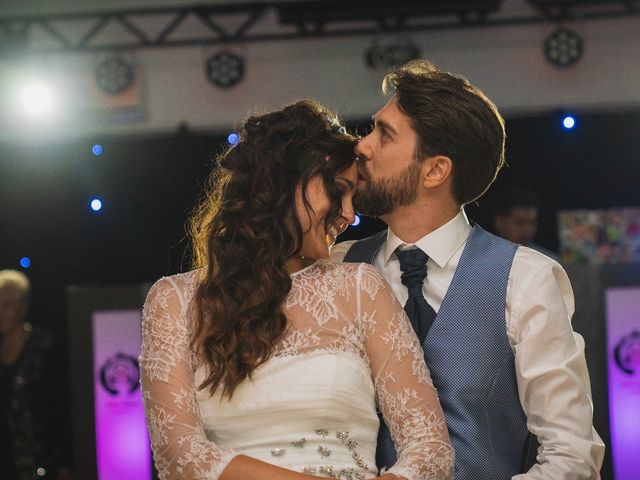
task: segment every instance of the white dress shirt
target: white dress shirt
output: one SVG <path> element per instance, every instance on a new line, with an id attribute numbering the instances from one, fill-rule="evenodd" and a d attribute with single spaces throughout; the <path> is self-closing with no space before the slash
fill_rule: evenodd
<path id="1" fill-rule="evenodd" d="M 569 280 L 564 270 L 557 262 L 530 248 L 519 246 L 516 252 L 509 276 L 506 297 L 506 333 L 515 357 L 515 368 L 520 402 L 527 417 L 527 428 L 536 435 L 541 445 L 537 458 L 537 463 L 528 473 L 514 476 L 518 480 L 556 480 L 599 479 L 605 446 L 592 425 L 593 410 L 590 384 L 584 352 L 584 339 L 572 330 L 571 320 L 574 310 L 574 298 Z M 438 312 L 459 262 L 471 228 L 463 210 L 446 224 L 412 244 L 417 246 L 429 256 L 423 290 L 427 302 Z M 397 247 L 407 245 L 389 229 L 386 240 L 374 260 L 373 265 L 381 271 L 401 304 L 406 304 L 408 292 L 401 282 L 401 272 L 398 259 L 394 253 Z M 336 244 L 331 251 L 331 260 L 341 261 L 354 241 Z"/>

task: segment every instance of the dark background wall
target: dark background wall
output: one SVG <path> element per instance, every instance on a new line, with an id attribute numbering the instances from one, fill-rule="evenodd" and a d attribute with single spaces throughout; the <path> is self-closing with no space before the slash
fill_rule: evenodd
<path id="1" fill-rule="evenodd" d="M 19 258 L 28 255 L 33 265 L 26 271 L 33 283 L 32 322 L 56 332 L 63 340 L 67 337 L 66 324 L 65 287 L 72 284 L 119 285 L 153 281 L 161 276 L 188 270 L 190 262 L 185 224 L 213 164 L 213 158 L 226 144 L 226 132 L 195 134 L 183 129 L 174 133 L 151 136 L 92 137 L 56 142 L 0 143 L 0 268 L 19 268 Z M 466 207 L 470 218 L 490 229 L 490 206 L 498 191 L 511 185 L 525 185 L 537 192 L 542 201 L 538 243 L 553 250 L 557 249 L 556 212 L 562 209 L 590 209 L 640 205 L 640 110 L 620 112 L 578 114 L 576 128 L 569 132 L 560 127 L 562 112 L 507 118 L 507 168 L 501 173 L 493 189 L 475 204 Z M 342 239 L 364 237 L 382 227 L 381 222 L 365 218 L 359 227 L 350 227 Z M 91 195 L 98 195 L 106 205 L 100 214 L 92 213 L 88 205 Z M 91 150 L 96 142 L 103 146 L 103 155 L 94 156 Z M 369 120 L 351 123 L 364 133 Z M 62 379 L 61 391 L 67 389 Z"/>

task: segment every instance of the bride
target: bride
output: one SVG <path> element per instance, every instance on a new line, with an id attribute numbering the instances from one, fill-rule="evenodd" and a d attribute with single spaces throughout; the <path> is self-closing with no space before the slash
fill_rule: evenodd
<path id="1" fill-rule="evenodd" d="M 453 454 L 443 414 L 416 337 L 403 310 L 380 275 L 367 264 L 326 263 L 329 246 L 355 217 L 351 201 L 357 181 L 353 150 L 355 140 L 330 112 L 312 101 L 302 101 L 275 112 L 246 120 L 238 143 L 221 156 L 210 180 L 210 191 L 192 222 L 197 270 L 159 280 L 149 292 L 143 311 L 143 342 L 140 360 L 146 415 L 159 479 L 254 480 L 301 480 L 322 477 L 346 479 L 453 479 Z M 378 426 L 377 404 L 389 428 L 398 452 L 398 463 L 380 476 L 374 464 Z"/>

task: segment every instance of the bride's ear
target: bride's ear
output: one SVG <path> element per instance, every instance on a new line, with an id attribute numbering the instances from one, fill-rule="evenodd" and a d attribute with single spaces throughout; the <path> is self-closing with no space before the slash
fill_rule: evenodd
<path id="1" fill-rule="evenodd" d="M 453 165 L 451 159 L 446 156 L 438 155 L 424 159 L 421 166 L 421 175 L 422 183 L 425 188 L 434 188 L 439 186 L 446 182 L 451 177 L 453 170 Z"/>

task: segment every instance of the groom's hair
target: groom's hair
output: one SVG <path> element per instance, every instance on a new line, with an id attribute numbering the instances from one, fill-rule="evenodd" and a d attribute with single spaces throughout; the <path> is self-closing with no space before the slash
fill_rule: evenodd
<path id="1" fill-rule="evenodd" d="M 494 104 L 477 88 L 470 84 L 466 78 L 442 71 L 426 60 L 415 60 L 388 72 L 383 81 L 383 93 L 395 95 L 399 109 L 410 118 L 411 125 L 417 136 L 415 156 L 419 159 L 440 155 L 449 157 L 453 163 L 452 192 L 456 201 L 461 205 L 471 202 L 481 196 L 493 182 L 504 163 L 504 150 L 505 136 L 504 121 Z"/>

